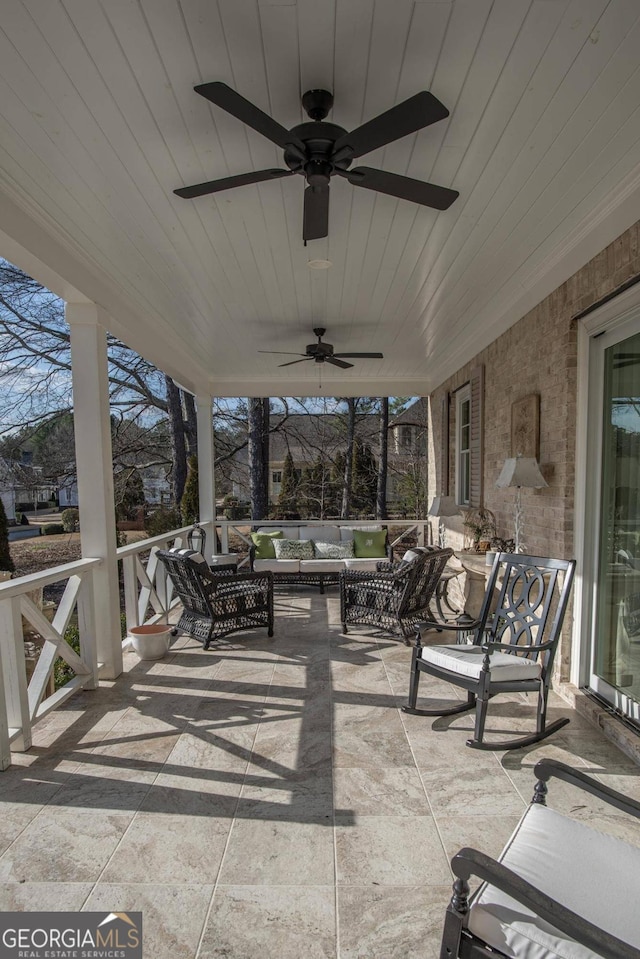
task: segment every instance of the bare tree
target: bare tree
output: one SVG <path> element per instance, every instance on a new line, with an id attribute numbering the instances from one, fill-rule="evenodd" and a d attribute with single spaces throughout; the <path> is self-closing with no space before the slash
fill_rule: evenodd
<path id="1" fill-rule="evenodd" d="M 377 480 L 376 513 L 377 519 L 385 519 L 387 515 L 387 483 L 388 461 L 388 438 L 389 416 L 389 397 L 381 397 L 380 401 L 379 424 L 379 456 Z"/>

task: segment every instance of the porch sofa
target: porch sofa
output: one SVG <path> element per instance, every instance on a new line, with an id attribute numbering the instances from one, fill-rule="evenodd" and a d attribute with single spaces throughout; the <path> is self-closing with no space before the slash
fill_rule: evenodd
<path id="1" fill-rule="evenodd" d="M 322 594 L 327 583 L 337 583 L 339 573 L 346 569 L 362 571 L 376 571 L 378 563 L 388 561 L 391 557 L 387 531 L 379 526 L 356 527 L 299 525 L 301 526 L 261 527 L 252 534 L 253 543 L 249 554 L 252 572 L 272 572 L 275 584 L 309 584 L 318 585 Z"/>

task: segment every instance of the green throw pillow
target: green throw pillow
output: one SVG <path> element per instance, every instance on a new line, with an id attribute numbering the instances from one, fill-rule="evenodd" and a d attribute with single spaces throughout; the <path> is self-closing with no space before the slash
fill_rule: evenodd
<path id="1" fill-rule="evenodd" d="M 386 535 L 386 530 L 380 530 L 374 531 L 353 529 L 354 543 L 354 552 L 356 558 L 370 558 L 385 557 Z"/>
<path id="2" fill-rule="evenodd" d="M 281 539 L 284 533 L 280 530 L 276 530 L 272 532 L 265 532 L 251 533 L 252 540 L 256 548 L 255 550 L 254 559 L 262 560 L 275 558 L 275 552 L 273 544 L 273 539 Z"/>

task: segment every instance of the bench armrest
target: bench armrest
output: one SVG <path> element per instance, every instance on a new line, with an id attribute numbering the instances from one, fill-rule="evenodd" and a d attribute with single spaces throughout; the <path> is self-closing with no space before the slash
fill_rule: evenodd
<path id="1" fill-rule="evenodd" d="M 539 917 L 605 959 L 640 959 L 639 950 L 596 926 L 583 917 L 568 909 L 522 878 L 503 864 L 476 850 L 463 847 L 451 862 L 453 873 L 466 883 L 472 875 L 499 889 L 521 904 L 527 907 Z"/>
<path id="2" fill-rule="evenodd" d="M 553 759 L 542 759 L 535 764 L 534 774 L 538 782 L 534 801 L 543 802 L 547 791 L 546 784 L 551 778 L 555 777 L 584 790 L 599 799 L 635 817 L 640 819 L 640 802 L 608 787 L 579 770 Z"/>

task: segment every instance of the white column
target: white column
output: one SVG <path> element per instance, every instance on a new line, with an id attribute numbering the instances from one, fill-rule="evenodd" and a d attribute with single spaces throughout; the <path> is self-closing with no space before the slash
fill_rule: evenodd
<path id="1" fill-rule="evenodd" d="M 198 468 L 199 492 L 199 517 L 202 522 L 212 521 L 212 527 L 207 539 L 207 558 L 216 553 L 215 521 L 216 517 L 215 496 L 213 432 L 212 413 L 212 398 L 208 395 L 196 395 L 197 428 Z"/>
<path id="2" fill-rule="evenodd" d="M 98 311 L 93 303 L 67 303 L 65 315 L 71 330 L 71 346 L 75 441 L 82 553 L 83 557 L 100 559 L 104 562 L 94 571 L 95 623 L 98 660 L 101 665 L 100 674 L 103 678 L 114 678 L 122 672 L 122 652 L 113 479 L 113 470 L 106 340 L 106 330 L 98 321 Z"/>

